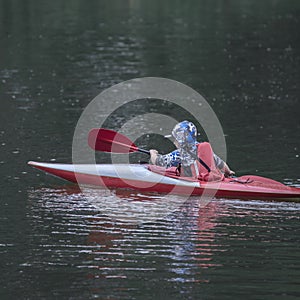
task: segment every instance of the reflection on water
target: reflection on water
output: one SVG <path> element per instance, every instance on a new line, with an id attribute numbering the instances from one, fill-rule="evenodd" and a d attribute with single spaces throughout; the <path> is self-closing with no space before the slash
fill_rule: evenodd
<path id="1" fill-rule="evenodd" d="M 30 215 L 27 216 L 32 226 L 31 244 L 26 260 L 19 266 L 29 282 L 46 271 L 48 275 L 59 271 L 59 267 L 73 275 L 71 288 L 74 293 L 81 288 L 94 297 L 107 297 L 112 294 L 117 298 L 143 294 L 145 287 L 150 296 L 170 293 L 175 283 L 186 285 L 186 295 L 195 295 L 195 290 L 203 289 L 204 293 L 212 283 L 216 288 L 220 285 L 225 293 L 229 293 L 228 287 L 223 287 L 222 283 L 233 277 L 239 291 L 248 283 L 241 281 L 235 272 L 243 276 L 247 268 L 256 274 L 258 280 L 266 277 L 259 274 L 261 266 L 268 269 L 270 260 L 281 259 L 290 265 L 289 261 L 299 253 L 286 253 L 281 246 L 283 241 L 285 246 L 300 239 L 297 234 L 290 231 L 295 229 L 295 220 L 299 218 L 300 205 L 296 203 L 278 203 L 254 201 L 224 200 L 214 200 L 203 208 L 199 208 L 196 197 L 192 197 L 176 211 L 162 219 L 137 225 L 114 220 L 101 214 L 101 210 L 91 202 L 76 188 L 67 187 L 62 189 L 42 189 L 29 192 Z M 138 201 L 156 201 L 160 196 L 144 195 L 123 191 L 124 205 Z M 294 287 L 280 274 L 283 285 L 292 291 Z M 109 198 L 105 190 L 103 197 L 109 200 L 115 192 L 120 196 L 122 191 L 110 192 Z M 289 235 L 286 239 L 278 238 L 278 231 L 282 233 L 289 231 Z M 66 292 L 64 286 L 57 283 L 58 292 L 62 295 Z M 271 289 L 272 278 L 264 284 L 266 289 Z M 232 271 L 228 271 L 227 267 L 229 263 L 236 266 Z M 175 287 L 175 294 L 180 291 Z M 288 273 L 287 266 L 283 272 Z"/>
<path id="2" fill-rule="evenodd" d="M 35 221 L 33 225 L 41 230 L 42 222 L 47 227 L 51 224 L 49 228 L 45 228 L 52 237 L 56 235 L 59 239 L 54 243 L 47 242 L 36 246 L 52 253 L 44 263 L 51 268 L 59 255 L 59 263 L 62 259 L 68 261 L 70 257 L 79 255 L 84 257 L 76 267 L 88 272 L 88 278 L 128 278 L 132 272 L 166 272 L 168 281 L 192 282 L 205 282 L 200 273 L 200 269 L 219 265 L 212 261 L 214 253 L 222 250 L 214 241 L 215 234 L 213 230 L 216 225 L 215 220 L 219 202 L 213 202 L 200 211 L 195 199 L 191 199 L 176 212 L 159 221 L 153 219 L 154 223 L 146 223 L 138 225 L 134 225 L 113 220 L 104 216 L 80 192 L 76 193 L 72 190 L 60 190 L 42 189 L 35 191 L 31 191 L 30 196 L 33 200 L 41 199 L 37 202 L 31 202 Z M 160 196 L 143 196 L 139 194 L 131 194 L 126 191 L 123 195 L 124 206 L 135 201 L 156 201 Z M 82 236 L 81 243 L 68 245 L 67 240 L 70 235 Z M 153 262 L 151 258 L 158 257 L 154 260 L 167 259 L 167 273 L 157 261 Z M 107 200 L 113 196 L 107 197 L 107 191 L 103 190 L 104 196 Z M 26 267 L 35 263 L 33 257 L 33 262 L 27 262 Z M 122 191 L 118 191 L 119 196 Z"/>

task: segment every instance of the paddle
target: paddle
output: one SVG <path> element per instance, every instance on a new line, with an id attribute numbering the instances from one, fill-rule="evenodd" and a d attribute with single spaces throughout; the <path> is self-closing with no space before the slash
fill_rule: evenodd
<path id="1" fill-rule="evenodd" d="M 98 151 L 108 152 L 115 153 L 120 153 L 141 152 L 150 155 L 150 151 L 138 148 L 129 138 L 125 136 L 118 132 L 112 130 L 101 128 L 94 128 L 89 132 L 88 139 L 88 143 L 91 148 Z M 199 161 L 210 173 L 211 170 L 204 161 L 200 158 L 194 155 L 192 155 L 195 159 Z"/>
<path id="2" fill-rule="evenodd" d="M 98 151 L 117 153 L 121 153 L 140 152 L 150 155 L 150 153 L 148 150 L 140 149 L 127 137 L 118 132 L 112 130 L 101 128 L 95 128 L 90 130 L 88 137 L 88 143 L 91 148 Z"/>

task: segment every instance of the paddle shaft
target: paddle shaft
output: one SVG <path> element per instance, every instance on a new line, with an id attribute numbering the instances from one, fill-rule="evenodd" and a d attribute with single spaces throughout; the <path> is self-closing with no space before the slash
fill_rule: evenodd
<path id="1" fill-rule="evenodd" d="M 137 147 L 137 151 L 143 153 L 150 155 L 150 151 L 144 149 L 138 148 Z"/>

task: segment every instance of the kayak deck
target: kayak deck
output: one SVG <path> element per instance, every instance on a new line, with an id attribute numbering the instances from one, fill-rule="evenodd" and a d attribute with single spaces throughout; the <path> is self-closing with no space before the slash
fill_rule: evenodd
<path id="1" fill-rule="evenodd" d="M 36 168 L 68 181 L 85 185 L 98 186 L 105 186 L 109 188 L 120 188 L 133 189 L 147 192 L 170 193 L 182 195 L 213 195 L 218 198 L 257 199 L 300 201 L 300 188 L 287 186 L 274 180 L 258 176 L 250 175 L 246 175 L 236 178 L 227 178 L 223 181 L 219 182 L 201 182 L 192 178 L 185 178 L 173 176 L 165 176 L 159 172 L 154 172 L 149 170 L 147 165 L 127 164 L 117 164 L 113 165 L 109 164 L 71 164 L 43 163 L 30 161 L 28 164 Z"/>

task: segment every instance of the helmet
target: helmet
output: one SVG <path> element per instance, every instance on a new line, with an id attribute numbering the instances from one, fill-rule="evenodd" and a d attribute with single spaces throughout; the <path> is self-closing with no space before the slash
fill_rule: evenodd
<path id="1" fill-rule="evenodd" d="M 195 125 L 191 122 L 185 120 L 177 124 L 172 131 L 172 135 L 178 142 L 182 147 L 182 145 L 191 144 L 195 144 L 197 135 L 197 129 Z"/>

